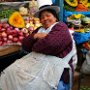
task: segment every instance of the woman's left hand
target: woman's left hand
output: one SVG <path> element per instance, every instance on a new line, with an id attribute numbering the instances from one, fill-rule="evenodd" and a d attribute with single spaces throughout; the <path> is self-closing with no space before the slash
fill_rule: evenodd
<path id="1" fill-rule="evenodd" d="M 42 39 L 48 35 L 45 33 L 36 33 L 34 36 L 35 39 Z"/>

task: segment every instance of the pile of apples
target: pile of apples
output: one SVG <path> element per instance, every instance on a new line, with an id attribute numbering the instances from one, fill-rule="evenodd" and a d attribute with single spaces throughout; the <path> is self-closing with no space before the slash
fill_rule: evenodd
<path id="1" fill-rule="evenodd" d="M 21 29 L 12 27 L 12 26 L 7 23 L 1 23 L 0 21 L 0 46 L 6 45 L 10 44 L 17 43 L 21 45 L 22 44 L 22 40 L 29 35 L 29 31 L 25 28 Z"/>

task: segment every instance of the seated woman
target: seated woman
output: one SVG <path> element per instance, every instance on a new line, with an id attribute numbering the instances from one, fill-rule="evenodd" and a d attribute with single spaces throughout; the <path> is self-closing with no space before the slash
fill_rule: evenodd
<path id="1" fill-rule="evenodd" d="M 39 17 L 42 24 L 42 27 L 39 28 L 32 33 L 32 34 L 25 38 L 24 39 L 22 43 L 22 46 L 25 51 L 30 52 L 30 53 L 25 56 L 8 67 L 2 74 L 0 78 L 0 84 L 1 90 L 70 90 L 70 83 L 69 68 L 70 68 L 68 64 L 69 63 L 73 71 L 72 60 L 73 56 L 77 53 L 74 51 L 73 50 L 73 41 L 71 36 L 68 30 L 68 27 L 63 22 L 59 22 L 58 16 L 57 15 L 59 11 L 59 7 L 50 5 L 47 5 L 43 7 L 34 15 L 37 17 Z M 48 2 L 48 0 L 45 0 L 45 2 Z"/>

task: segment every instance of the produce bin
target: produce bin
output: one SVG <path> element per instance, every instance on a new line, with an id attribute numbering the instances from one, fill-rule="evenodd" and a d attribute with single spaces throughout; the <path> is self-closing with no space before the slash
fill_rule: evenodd
<path id="1" fill-rule="evenodd" d="M 25 6 L 26 9 L 27 5 L 31 5 L 29 4 L 33 2 L 31 1 L 26 1 L 20 2 L 20 1 L 18 2 L 1 2 L 0 5 L 0 14 L 1 12 L 0 17 L 0 72 L 2 71 L 16 60 L 24 56 L 25 55 L 27 54 L 25 53 L 24 52 L 21 48 L 22 48 L 21 42 L 18 43 L 15 41 L 10 44 L 9 42 L 9 44 L 5 43 L 5 41 L 6 43 L 8 38 L 10 41 L 12 38 L 13 40 L 11 32 L 15 34 L 14 35 L 13 37 L 15 37 L 15 39 L 18 35 L 18 40 L 19 38 L 20 40 L 19 35 L 25 37 L 29 35 L 30 33 L 30 31 L 25 30 L 27 29 L 25 25 L 24 31 L 23 28 L 13 27 L 15 26 L 9 26 L 9 29 L 11 28 L 10 27 L 14 29 L 11 30 L 6 30 L 8 29 L 5 27 L 4 29 L 4 25 L 7 26 L 8 28 L 9 23 L 8 20 L 8 18 L 6 18 L 7 14 L 6 11 L 3 11 L 3 13 L 1 13 L 3 8 L 5 9 L 10 8 L 10 9 L 14 8 L 14 9 L 19 11 L 19 7 L 21 7 Z M 24 16 L 23 18 L 24 20 L 27 19 L 27 16 Z M 4 13 L 5 18 L 1 18 L 1 17 Z M 17 33 L 13 32 L 15 31 L 19 32 Z M 30 30 L 30 29 L 28 26 L 29 30 Z M 39 19 L 34 19 L 37 20 Z M 28 13 L 30 13 L 29 11 Z M 6 12 L 6 16 L 5 14 Z M 6 24 L 7 22 L 8 24 Z M 2 43 L 3 41 L 3 45 Z M 31 11 L 31 8 L 30 9 Z M 26 22 L 25 23 L 26 25 Z"/>
<path id="2" fill-rule="evenodd" d="M 20 46 L 18 45 L 12 45 L 8 46 L 0 46 L 0 57 L 6 55 L 10 54 L 14 52 L 16 52 L 20 50 Z"/>

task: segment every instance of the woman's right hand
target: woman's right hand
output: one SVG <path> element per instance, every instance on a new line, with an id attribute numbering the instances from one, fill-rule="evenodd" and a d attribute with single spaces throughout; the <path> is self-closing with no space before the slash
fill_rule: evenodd
<path id="1" fill-rule="evenodd" d="M 37 33 L 34 35 L 34 39 L 42 39 L 48 35 L 45 33 Z"/>

